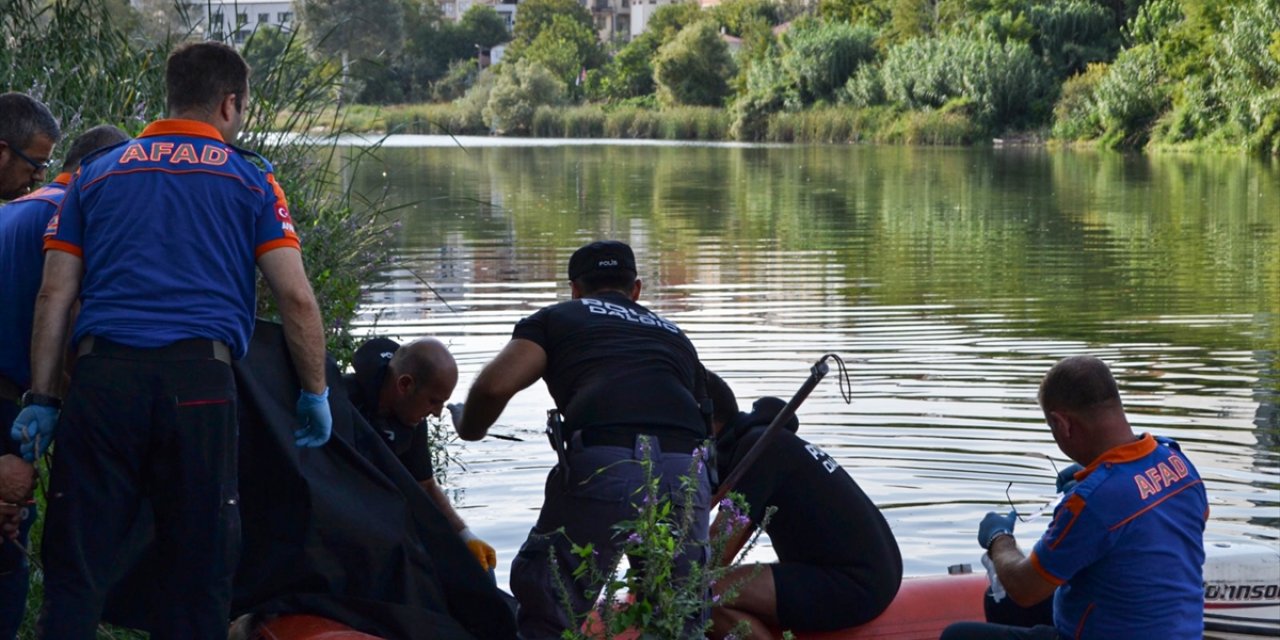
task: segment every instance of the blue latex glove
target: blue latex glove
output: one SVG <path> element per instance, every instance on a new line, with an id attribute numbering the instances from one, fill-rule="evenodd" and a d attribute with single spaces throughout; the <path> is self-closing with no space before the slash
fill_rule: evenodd
<path id="1" fill-rule="evenodd" d="M 301 427 L 294 432 L 296 445 L 300 447 L 318 447 L 324 445 L 329 439 L 332 429 L 332 418 L 328 401 L 329 390 L 327 386 L 322 393 L 316 394 L 301 390 L 296 406 L 296 414 Z"/>
<path id="2" fill-rule="evenodd" d="M 55 427 L 58 420 L 59 410 L 50 406 L 32 404 L 22 409 L 14 421 L 10 434 L 13 439 L 21 444 L 20 450 L 23 459 L 29 462 L 34 462 L 37 457 L 42 457 L 53 440 Z"/>
<path id="3" fill-rule="evenodd" d="M 980 524 L 978 532 L 978 542 L 983 549 L 989 549 L 990 544 L 995 537 L 1000 534 L 1012 535 L 1016 521 L 1016 511 L 1012 511 L 1004 515 L 994 512 L 987 513 Z"/>
<path id="4" fill-rule="evenodd" d="M 1058 472 L 1056 482 L 1056 490 L 1060 493 L 1064 493 L 1072 489 L 1079 482 L 1073 477 L 1077 472 L 1081 471 L 1085 468 L 1076 462 Z"/>

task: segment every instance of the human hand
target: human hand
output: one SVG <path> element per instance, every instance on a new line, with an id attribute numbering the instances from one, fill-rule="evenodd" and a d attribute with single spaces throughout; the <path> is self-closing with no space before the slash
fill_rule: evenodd
<path id="1" fill-rule="evenodd" d="M 1064 493 L 1072 489 L 1078 482 L 1074 477 L 1076 473 L 1081 471 L 1085 468 L 1076 462 L 1062 469 L 1057 475 L 1056 482 L 1056 489 L 1058 493 Z"/>
<path id="2" fill-rule="evenodd" d="M 463 539 L 468 549 L 486 571 L 490 570 L 495 568 L 497 564 L 496 551 L 488 544 L 474 535 L 469 528 L 465 528 L 458 533 Z"/>
<path id="3" fill-rule="evenodd" d="M 0 502 L 13 503 L 21 503 L 29 499 L 33 491 L 35 480 L 35 469 L 32 464 L 15 455 L 2 455 L 0 459 Z"/>
<path id="4" fill-rule="evenodd" d="M 11 540 L 16 539 L 20 531 L 20 527 L 23 517 L 23 510 L 21 506 L 13 504 L 0 503 L 0 537 Z"/>
<path id="5" fill-rule="evenodd" d="M 450 417 L 453 427 L 457 430 L 462 420 L 462 416 L 464 408 L 464 402 L 447 404 L 446 407 L 450 413 Z"/>
<path id="6" fill-rule="evenodd" d="M 22 443 L 20 449 L 23 459 L 32 463 L 38 457 L 43 456 L 53 439 L 56 425 L 58 420 L 59 410 L 51 406 L 32 404 L 23 408 L 14 421 L 10 434 L 15 441 Z"/>
<path id="7" fill-rule="evenodd" d="M 1016 511 L 1011 510 L 1008 514 L 1003 515 L 996 512 L 988 512 L 980 524 L 977 537 L 980 545 L 983 549 L 989 549 L 991 543 L 998 535 L 1012 535 L 1016 521 Z"/>
<path id="8" fill-rule="evenodd" d="M 332 418 L 328 401 L 329 390 L 327 386 L 321 394 L 311 393 L 305 390 L 301 390 L 296 406 L 296 412 L 298 421 L 301 427 L 294 432 L 297 447 L 318 447 L 324 445 L 329 439 L 332 429 Z"/>

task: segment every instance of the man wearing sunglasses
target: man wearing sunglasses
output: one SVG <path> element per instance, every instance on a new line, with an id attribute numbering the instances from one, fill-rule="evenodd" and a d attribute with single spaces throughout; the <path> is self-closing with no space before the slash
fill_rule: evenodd
<path id="1" fill-rule="evenodd" d="M 30 383 L 30 340 L 36 296 L 41 284 L 44 230 L 66 193 L 66 188 L 83 158 L 99 149 L 126 141 L 130 137 L 114 126 L 102 125 L 84 132 L 72 142 L 59 174 L 50 183 L 10 203 L 0 214 L 0 281 L 6 283 L 0 289 L 0 424 L 10 425 L 19 412 L 21 393 Z M 25 505 L 26 517 L 21 520 L 15 541 L 0 540 L 0 640 L 15 638 L 24 615 L 29 571 L 25 552 L 31 527 L 37 517 L 33 505 Z M 27 478 L 26 492 L 18 495 L 0 490 L 0 503 L 25 502 L 30 496 L 30 480 L 34 467 L 19 457 L 19 443 L 11 438 L 0 438 L 0 449 L 11 453 L 0 458 L 0 488 L 8 481 L 3 470 L 7 464 Z"/>
<path id="2" fill-rule="evenodd" d="M 50 111 L 43 103 L 22 93 L 11 92 L 0 95 L 0 200 L 10 200 L 20 197 L 45 179 L 54 147 L 61 137 L 60 127 Z"/>
<path id="3" fill-rule="evenodd" d="M 1149 434 L 1135 435 L 1126 417 L 1116 382 L 1107 366 L 1097 358 L 1077 355 L 1058 362 L 1042 380 L 1038 399 L 1053 436 L 1061 451 L 1082 467 L 1072 478 L 1077 484 L 1064 487 L 1065 493 L 1046 532 L 1038 539 L 1029 555 L 1024 555 L 1012 536 L 1017 514 L 988 513 L 979 527 L 978 542 L 987 551 L 1002 585 L 1014 602 L 1026 608 L 1053 597 L 1053 624 L 1022 628 L 994 624 L 960 623 L 949 626 L 942 640 L 969 640 L 987 638 L 1034 640 L 1124 638 L 1128 640 L 1197 640 L 1203 636 L 1203 534 L 1208 513 L 1207 495 L 1199 474 L 1175 441 Z"/>

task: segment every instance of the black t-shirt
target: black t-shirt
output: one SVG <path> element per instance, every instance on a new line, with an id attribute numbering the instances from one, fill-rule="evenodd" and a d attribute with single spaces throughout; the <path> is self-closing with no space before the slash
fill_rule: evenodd
<path id="1" fill-rule="evenodd" d="M 768 451 L 756 461 L 733 490 L 743 495 L 749 506 L 752 523 L 760 524 L 768 507 L 777 508 L 766 530 L 780 561 L 849 567 L 871 576 L 902 575 L 902 561 L 896 541 L 883 515 L 847 472 L 822 450 L 784 429 L 773 436 Z M 729 453 L 729 463 L 721 457 L 721 474 L 734 467 L 764 433 L 768 420 L 760 421 L 739 436 L 730 453 L 719 449 L 718 454 Z"/>
<path id="2" fill-rule="evenodd" d="M 517 323 L 512 338 L 529 340 L 542 347 L 548 356 L 544 378 L 569 431 L 586 428 L 625 432 L 682 435 L 706 438 L 706 429 L 695 395 L 695 377 L 700 370 L 697 353 L 691 342 L 675 324 L 658 316 L 620 292 L 609 291 L 544 308 Z"/>
<path id="3" fill-rule="evenodd" d="M 415 479 L 420 482 L 433 478 L 433 471 L 428 438 L 428 429 L 425 420 L 414 426 L 403 425 L 394 417 L 383 418 L 378 415 L 378 400 L 391 356 L 400 346 L 393 341 L 385 338 L 376 338 L 366 342 L 359 347 L 353 357 L 354 373 L 343 376 L 350 400 L 361 414 L 382 437 L 388 446 Z"/>

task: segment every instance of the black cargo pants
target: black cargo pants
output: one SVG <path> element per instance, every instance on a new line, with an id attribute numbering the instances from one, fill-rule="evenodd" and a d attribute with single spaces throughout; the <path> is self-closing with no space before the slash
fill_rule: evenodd
<path id="1" fill-rule="evenodd" d="M 98 339 L 92 352 L 80 356 L 57 428 L 48 509 L 42 554 L 46 574 L 44 611 L 41 616 L 42 637 L 54 639 L 93 639 L 108 591 L 127 567 L 119 566 L 119 552 L 144 500 L 150 501 L 155 515 L 156 548 L 160 558 L 155 600 L 146 607 L 155 613 L 152 639 L 226 639 L 232 582 L 239 546 L 236 396 L 231 366 L 217 358 L 209 340 L 188 340 L 157 349 L 132 349 Z"/>

